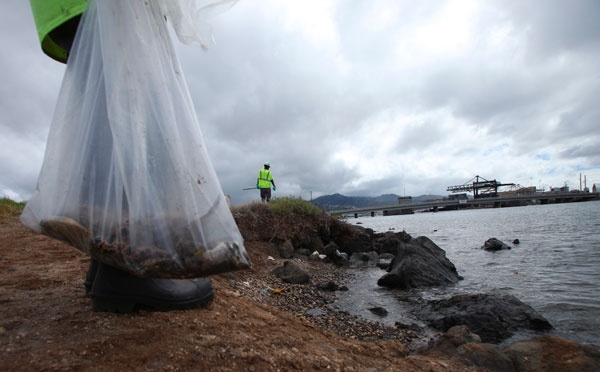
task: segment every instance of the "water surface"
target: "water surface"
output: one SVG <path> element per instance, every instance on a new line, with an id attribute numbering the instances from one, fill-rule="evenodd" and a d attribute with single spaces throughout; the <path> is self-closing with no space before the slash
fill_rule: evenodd
<path id="1" fill-rule="evenodd" d="M 406 292 L 378 287 L 376 281 L 386 272 L 379 269 L 359 270 L 356 281 L 349 285 L 351 290 L 340 295 L 337 305 L 355 314 L 392 325 L 397 321 L 404 323 L 420 323 L 410 315 L 413 303 L 436 298 L 448 297 L 460 293 L 497 292 L 511 294 L 531 306 L 556 328 L 552 333 L 580 342 L 600 347 L 600 201 L 505 208 L 497 208 L 418 213 L 410 215 L 349 218 L 349 223 L 371 228 L 378 232 L 405 230 L 414 237 L 427 236 L 443 249 L 465 279 L 451 287 Z M 493 252 L 483 251 L 481 246 L 492 236 L 514 247 L 510 250 Z M 382 318 L 371 313 L 367 308 L 382 305 L 390 314 Z M 524 332 L 509 341 L 531 336 Z M 521 244 L 512 244 L 516 238 Z"/>

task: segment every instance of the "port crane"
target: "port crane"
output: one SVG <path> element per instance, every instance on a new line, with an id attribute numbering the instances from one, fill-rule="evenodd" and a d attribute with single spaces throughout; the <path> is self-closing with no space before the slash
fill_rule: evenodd
<path id="1" fill-rule="evenodd" d="M 448 186 L 447 191 L 455 193 L 460 192 L 472 192 L 475 198 L 492 197 L 496 197 L 498 194 L 498 188 L 502 186 L 514 186 L 514 183 L 502 183 L 496 180 L 487 180 L 477 174 L 475 177 L 465 183 L 465 184 L 453 186 Z"/>

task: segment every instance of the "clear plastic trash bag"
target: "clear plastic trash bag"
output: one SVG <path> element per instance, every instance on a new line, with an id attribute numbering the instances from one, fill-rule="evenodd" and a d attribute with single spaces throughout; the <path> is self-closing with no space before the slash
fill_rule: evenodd
<path id="1" fill-rule="evenodd" d="M 82 17 L 70 55 L 50 130 L 45 157 L 34 194 L 27 204 L 21 217 L 22 222 L 36 231 L 67 242 L 100 261 L 142 277 L 189 278 L 248 268 L 251 264 L 245 250 L 242 237 L 232 216 L 209 158 L 193 104 L 167 30 L 165 17 L 157 0 L 92 0 Z"/>

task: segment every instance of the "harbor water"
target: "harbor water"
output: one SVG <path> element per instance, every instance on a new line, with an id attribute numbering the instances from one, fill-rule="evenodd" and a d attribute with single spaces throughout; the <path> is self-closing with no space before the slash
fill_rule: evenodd
<path id="1" fill-rule="evenodd" d="M 447 258 L 453 263 L 464 280 L 453 286 L 413 291 L 391 290 L 377 286 L 377 280 L 386 272 L 377 268 L 357 269 L 355 278 L 348 286 L 351 290 L 341 293 L 335 306 L 364 318 L 392 325 L 396 323 L 423 325 L 411 315 L 415 302 L 448 297 L 462 293 L 494 293 L 511 294 L 532 307 L 555 327 L 550 333 L 600 348 L 600 201 L 585 202 L 504 208 L 473 209 L 454 211 L 416 213 L 410 215 L 363 217 L 347 219 L 349 223 L 371 228 L 377 232 L 405 231 L 414 237 L 427 236 L 446 252 Z M 492 236 L 506 243 L 513 249 L 494 252 L 485 251 L 480 247 Z M 387 317 L 380 317 L 368 310 L 373 307 L 382 307 L 388 311 Z M 529 337 L 536 334 L 524 332 L 515 335 L 510 342 Z M 512 244 L 516 238 L 520 244 Z"/>

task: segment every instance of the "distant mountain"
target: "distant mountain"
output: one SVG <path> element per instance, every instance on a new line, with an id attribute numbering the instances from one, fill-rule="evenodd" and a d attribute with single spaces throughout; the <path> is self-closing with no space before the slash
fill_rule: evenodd
<path id="1" fill-rule="evenodd" d="M 395 194 L 386 194 L 375 197 L 346 196 L 336 193 L 337 194 L 321 196 L 312 200 L 313 204 L 327 211 L 343 210 L 347 209 L 360 208 L 376 207 L 392 205 L 397 205 L 399 196 Z M 413 197 L 413 203 L 424 202 L 422 201 L 443 199 L 445 196 L 435 195 L 422 195 L 417 197 Z"/>

